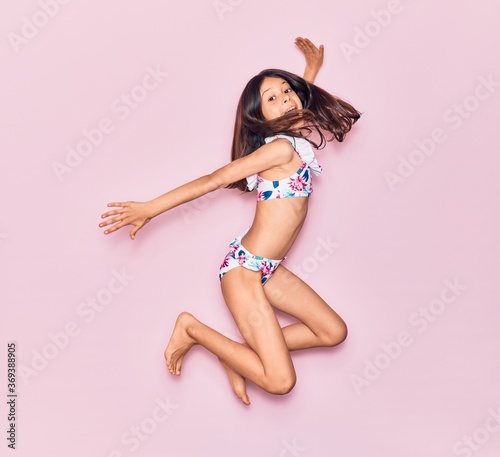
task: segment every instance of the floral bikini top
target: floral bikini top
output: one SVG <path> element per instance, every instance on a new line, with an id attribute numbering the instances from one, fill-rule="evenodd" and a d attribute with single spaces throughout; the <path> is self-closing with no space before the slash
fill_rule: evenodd
<path id="1" fill-rule="evenodd" d="M 310 169 L 318 176 L 322 171 L 322 167 L 317 162 L 311 144 L 306 139 L 284 135 L 278 135 L 266 138 L 264 142 L 268 143 L 278 138 L 288 139 L 302 160 L 301 166 L 292 176 L 278 180 L 266 180 L 257 174 L 247 177 L 247 186 L 249 190 L 257 189 L 257 201 L 277 198 L 300 197 L 308 197 L 312 190 L 312 182 Z"/>

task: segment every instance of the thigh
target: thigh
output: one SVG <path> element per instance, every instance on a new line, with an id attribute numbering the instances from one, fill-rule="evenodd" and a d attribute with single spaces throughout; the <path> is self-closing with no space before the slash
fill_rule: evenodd
<path id="1" fill-rule="evenodd" d="M 227 305 L 243 337 L 248 344 L 259 356 L 265 368 L 274 369 L 292 368 L 292 363 L 281 328 L 271 305 L 265 294 L 261 281 L 261 272 L 252 271 L 242 267 L 237 267 L 227 272 L 222 279 L 221 284 L 222 292 Z"/>
<path id="2" fill-rule="evenodd" d="M 326 333 L 330 333 L 333 327 L 346 332 L 346 325 L 344 321 L 313 289 L 297 276 L 287 269 L 281 264 L 276 270 L 263 289 L 268 300 L 273 307 L 294 317 L 302 322 L 310 328 L 315 334 Z"/>

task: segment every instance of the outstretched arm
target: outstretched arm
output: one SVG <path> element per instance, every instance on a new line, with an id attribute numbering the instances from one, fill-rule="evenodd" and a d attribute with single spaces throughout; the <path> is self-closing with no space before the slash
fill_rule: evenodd
<path id="1" fill-rule="evenodd" d="M 176 188 L 148 202 L 113 202 L 106 206 L 116 208 L 102 214 L 101 218 L 106 220 L 100 223 L 98 227 L 112 226 L 105 230 L 104 234 L 109 234 L 127 225 L 133 225 L 129 238 L 134 239 L 137 232 L 154 217 L 177 206 L 200 197 L 219 188 L 223 188 L 248 176 L 286 163 L 294 158 L 294 150 L 289 141 L 284 139 L 278 139 L 270 143 L 264 145 L 250 155 L 231 162 L 208 175 L 203 176 Z"/>
<path id="2" fill-rule="evenodd" d="M 314 83 L 315 78 L 317 74 L 323 63 L 324 53 L 324 46 L 320 45 L 318 49 L 308 38 L 297 37 L 295 43 L 297 45 L 304 55 L 306 60 L 306 66 L 303 78 L 310 83 Z"/>
<path id="3" fill-rule="evenodd" d="M 107 207 L 116 208 L 103 214 L 101 218 L 106 220 L 100 223 L 98 227 L 112 226 L 104 231 L 105 236 L 127 225 L 133 225 L 129 238 L 134 239 L 137 232 L 153 218 L 162 213 L 179 205 L 190 201 L 214 190 L 217 188 L 215 181 L 211 179 L 211 175 L 206 175 L 179 187 L 159 197 L 147 202 L 136 202 L 132 201 L 124 202 L 116 202 L 108 203 Z"/>

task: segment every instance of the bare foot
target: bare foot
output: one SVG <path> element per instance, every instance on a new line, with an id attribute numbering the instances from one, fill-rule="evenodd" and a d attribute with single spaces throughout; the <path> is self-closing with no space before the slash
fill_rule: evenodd
<path id="1" fill-rule="evenodd" d="M 181 374 L 181 367 L 182 361 L 186 353 L 190 350 L 192 346 L 196 344 L 195 340 L 188 335 L 187 330 L 188 325 L 198 321 L 192 315 L 186 312 L 182 312 L 178 317 L 169 342 L 165 350 L 164 354 L 169 371 L 173 374 L 177 376 Z"/>
<path id="2" fill-rule="evenodd" d="M 240 398 L 245 405 L 249 405 L 250 401 L 248 396 L 246 392 L 246 379 L 237 373 L 228 366 L 223 360 L 219 358 L 220 362 L 227 372 L 231 386 L 238 398 Z"/>

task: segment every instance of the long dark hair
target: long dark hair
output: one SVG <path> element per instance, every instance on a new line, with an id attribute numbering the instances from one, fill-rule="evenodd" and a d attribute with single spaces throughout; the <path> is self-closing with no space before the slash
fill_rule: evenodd
<path id="1" fill-rule="evenodd" d="M 336 140 L 342 142 L 348 132 L 361 115 L 355 108 L 348 103 L 334 96 L 317 86 L 292 73 L 283 70 L 273 69 L 268 69 L 259 73 L 248 82 L 240 98 L 237 108 L 231 155 L 232 161 L 250 154 L 261 146 L 265 144 L 265 138 L 273 135 L 282 134 L 298 137 L 307 138 L 315 148 L 319 149 L 325 146 L 326 141 Z M 260 90 L 263 80 L 267 77 L 277 77 L 286 80 L 302 102 L 303 109 L 294 111 L 267 122 L 262 113 Z M 246 180 L 243 179 L 227 186 L 229 188 L 237 188 L 243 191 L 247 191 Z M 313 131 L 319 133 L 319 144 L 312 141 L 310 137 Z M 326 138 L 323 132 L 329 132 L 333 135 L 329 138 Z M 301 128 L 292 127 L 301 121 Z"/>

